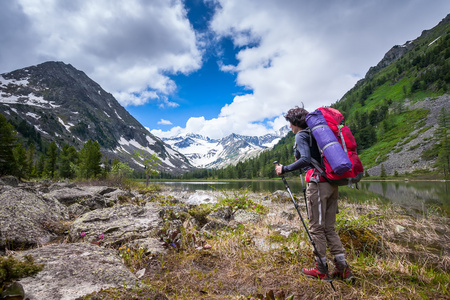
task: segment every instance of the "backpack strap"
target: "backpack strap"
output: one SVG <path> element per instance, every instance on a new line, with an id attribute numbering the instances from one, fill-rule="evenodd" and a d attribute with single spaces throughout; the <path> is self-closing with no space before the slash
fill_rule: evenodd
<path id="1" fill-rule="evenodd" d="M 341 124 L 337 126 L 339 132 L 339 136 L 340 136 L 342 142 L 342 146 L 346 154 L 348 154 L 348 153 L 345 141 L 342 130 L 343 124 L 342 126 Z"/>

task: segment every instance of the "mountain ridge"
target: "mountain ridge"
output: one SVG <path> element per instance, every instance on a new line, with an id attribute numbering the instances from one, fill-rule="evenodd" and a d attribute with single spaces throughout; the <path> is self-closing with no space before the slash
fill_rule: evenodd
<path id="1" fill-rule="evenodd" d="M 193 133 L 189 133 L 179 136 L 166 138 L 162 138 L 163 141 L 187 157 L 191 164 L 198 168 L 219 168 L 227 166 L 231 164 L 234 165 L 241 161 L 251 158 L 266 150 L 271 148 L 283 137 L 284 137 L 290 129 L 286 126 L 279 131 L 261 136 L 246 136 L 234 133 L 220 139 L 213 139 Z"/>
<path id="2" fill-rule="evenodd" d="M 46 62 L 41 64 L 6 73 L 0 74 L 0 112 L 15 125 L 18 132 L 23 134 L 20 124 L 34 137 L 30 139 L 38 144 L 38 150 L 45 152 L 45 144 L 54 140 L 61 149 L 63 144 L 72 145 L 79 150 L 88 139 L 96 141 L 100 144 L 102 153 L 110 160 L 117 157 L 136 169 L 142 169 L 143 165 L 133 157 L 135 151 L 141 150 L 149 154 L 157 153 L 161 160 L 160 170 L 178 175 L 193 168 L 183 155 L 169 147 L 160 139 L 152 134 L 146 129 L 120 105 L 114 97 L 81 71 L 68 64 L 61 62 Z"/>

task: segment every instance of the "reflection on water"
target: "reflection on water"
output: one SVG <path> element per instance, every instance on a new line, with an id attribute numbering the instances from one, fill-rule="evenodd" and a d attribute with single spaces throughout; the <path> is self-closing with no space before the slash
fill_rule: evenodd
<path id="1" fill-rule="evenodd" d="M 434 209 L 438 207 L 450 214 L 450 182 L 432 181 L 411 181 L 407 182 L 399 181 L 363 181 L 358 184 L 361 191 L 366 191 L 377 194 L 391 201 L 392 203 L 421 212 L 428 209 Z M 225 190 L 237 190 L 245 188 L 253 192 L 274 192 L 277 190 L 284 190 L 284 186 L 281 180 L 263 180 L 216 182 L 156 182 L 157 184 L 170 185 L 173 189 L 189 191 L 200 190 L 214 190 L 218 191 Z M 300 178 L 288 178 L 290 189 L 294 193 L 302 193 L 302 186 Z"/>
<path id="2" fill-rule="evenodd" d="M 449 215 L 450 209 L 450 199 L 449 195 L 450 189 L 450 182 L 421 182 L 417 181 L 401 182 L 383 182 L 385 181 L 369 182 L 365 181 L 360 183 L 360 188 L 380 195 L 389 200 L 393 203 L 406 208 L 410 208 L 419 211 L 423 211 L 431 208 L 442 207 Z"/>

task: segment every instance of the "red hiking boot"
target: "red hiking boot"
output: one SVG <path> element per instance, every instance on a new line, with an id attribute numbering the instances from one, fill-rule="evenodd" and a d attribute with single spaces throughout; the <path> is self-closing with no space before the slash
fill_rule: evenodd
<path id="1" fill-rule="evenodd" d="M 347 263 L 341 264 L 337 263 L 335 259 L 335 269 L 332 274 L 331 277 L 334 279 L 338 279 L 346 281 L 348 283 L 354 283 L 354 282 L 356 279 L 353 274 L 350 268 Z"/>
<path id="2" fill-rule="evenodd" d="M 326 264 L 325 267 L 320 266 L 319 262 L 316 262 L 316 267 L 314 268 L 308 268 L 310 269 L 304 268 L 302 269 L 302 273 L 307 277 L 315 279 L 324 280 L 330 280 L 329 276 L 328 275 L 328 269 Z"/>

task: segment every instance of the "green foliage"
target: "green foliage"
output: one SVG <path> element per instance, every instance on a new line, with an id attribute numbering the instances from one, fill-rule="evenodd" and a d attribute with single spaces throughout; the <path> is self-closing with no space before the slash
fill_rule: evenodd
<path id="1" fill-rule="evenodd" d="M 118 161 L 114 161 L 111 170 L 111 175 L 121 180 L 125 178 L 129 178 L 133 173 L 133 169 L 126 163 L 125 163 Z"/>
<path id="2" fill-rule="evenodd" d="M 237 191 L 233 191 L 233 195 L 230 195 L 226 192 L 224 192 L 224 195 L 218 199 L 218 203 L 216 204 L 216 208 L 227 207 L 231 208 L 233 214 L 239 209 L 251 211 L 258 213 L 262 213 L 263 214 L 268 212 L 268 208 L 251 200 L 248 195 L 248 190 L 244 189 L 241 189 Z"/>
<path id="3" fill-rule="evenodd" d="M 14 157 L 16 165 L 15 175 L 19 178 L 19 179 L 28 177 L 29 173 L 30 173 L 28 160 L 27 159 L 27 154 L 25 149 L 22 145 L 18 144 L 14 149 Z"/>
<path id="4" fill-rule="evenodd" d="M 16 169 L 15 162 L 13 151 L 16 144 L 15 132 L 12 125 L 10 124 L 2 114 L 0 114 L 0 176 L 5 175 L 12 175 Z"/>
<path id="5" fill-rule="evenodd" d="M 102 154 L 100 151 L 100 146 L 97 141 L 88 140 L 80 152 L 80 158 L 78 173 L 79 177 L 88 179 L 93 178 L 97 178 L 101 173 L 101 162 Z"/>
<path id="6" fill-rule="evenodd" d="M 59 176 L 62 178 L 74 178 L 76 174 L 76 170 L 75 166 L 77 165 L 78 161 L 78 153 L 75 148 L 74 146 L 70 146 L 66 144 L 63 147 L 59 157 L 60 164 L 59 169 Z"/>
<path id="7" fill-rule="evenodd" d="M 48 149 L 46 154 L 45 167 L 45 172 L 50 178 L 54 178 L 56 170 L 57 170 L 57 165 L 58 149 L 55 142 L 53 141 L 50 145 Z"/>
<path id="8" fill-rule="evenodd" d="M 159 174 L 158 167 L 161 163 L 161 161 L 159 158 L 157 153 L 153 153 L 151 156 L 143 151 L 137 151 L 134 153 L 134 157 L 139 160 L 144 164 L 144 171 L 146 175 L 146 185 L 147 187 L 149 183 L 148 181 L 150 176 L 157 175 Z"/>
<path id="9" fill-rule="evenodd" d="M 11 256 L 5 257 L 0 257 L 0 291 L 1 293 L 6 284 L 10 283 L 18 279 L 25 277 L 31 276 L 36 274 L 43 269 L 44 265 L 42 264 L 36 265 L 32 256 L 27 254 L 24 258 L 26 260 L 21 261 Z"/>
<path id="10" fill-rule="evenodd" d="M 357 253 L 364 252 L 380 252 L 380 236 L 369 228 L 377 222 L 377 218 L 372 218 L 369 214 L 361 215 L 357 217 L 348 217 L 349 213 L 349 209 L 344 209 L 339 212 L 336 217 L 336 221 L 335 225 L 336 231 L 340 237 L 345 248 L 350 248 Z"/>

